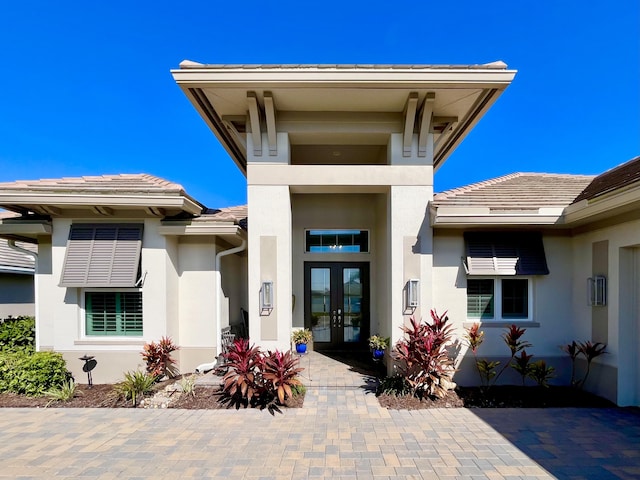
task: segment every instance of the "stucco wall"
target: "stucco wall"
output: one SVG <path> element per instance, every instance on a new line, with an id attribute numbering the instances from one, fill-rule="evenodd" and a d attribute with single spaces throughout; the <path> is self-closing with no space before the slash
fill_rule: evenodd
<path id="1" fill-rule="evenodd" d="M 380 250 L 380 242 L 386 235 L 386 224 L 378 224 L 385 213 L 384 194 L 301 194 L 292 196 L 293 278 L 293 294 L 297 298 L 293 314 L 293 327 L 304 327 L 304 262 L 362 262 L 370 264 L 371 332 L 378 332 L 378 323 L 380 319 L 378 285 L 374 278 L 389 275 L 384 266 L 378 264 L 376 252 Z M 305 229 L 352 229 L 369 231 L 370 253 L 336 253 L 327 254 L 305 252 Z"/>
<path id="2" fill-rule="evenodd" d="M 35 314 L 34 293 L 34 276 L 27 274 L 20 274 L 0 273 L 0 318 L 23 316 L 32 316 Z"/>
<path id="3" fill-rule="evenodd" d="M 640 221 L 636 220 L 577 234 L 573 239 L 574 277 L 575 281 L 573 295 L 573 315 L 577 320 L 578 337 L 582 340 L 592 340 L 593 312 L 603 307 L 590 307 L 587 302 L 587 279 L 593 275 L 593 244 L 606 241 L 608 245 L 607 299 L 606 313 L 607 354 L 599 357 L 594 362 L 594 378 L 589 379 L 587 387 L 591 390 L 623 405 L 640 405 L 640 380 L 638 342 L 640 335 L 640 259 Z M 601 382 L 597 380 L 598 374 L 604 379 L 614 376 L 616 382 Z"/>
<path id="4" fill-rule="evenodd" d="M 533 345 L 526 353 L 535 355 L 534 360 L 544 359 L 557 368 L 555 383 L 567 383 L 570 376 L 570 365 L 559 347 L 577 338 L 576 331 L 580 322 L 572 313 L 573 298 L 572 257 L 571 252 L 572 242 L 570 236 L 548 235 L 542 236 L 550 274 L 531 277 L 533 284 L 533 315 L 532 322 L 512 322 L 527 330 L 523 338 Z M 471 353 L 464 345 L 464 328 L 469 326 L 475 321 L 466 319 L 466 283 L 467 277 L 461 260 L 465 255 L 463 231 L 436 231 L 434 238 L 434 275 L 433 286 L 434 306 L 440 311 L 448 310 L 449 318 L 454 326 L 457 339 L 462 343 L 459 357 L 460 369 L 454 379 L 461 384 L 477 384 L 479 378 L 471 359 Z M 479 356 L 506 361 L 510 352 L 501 338 L 505 328 L 505 322 L 484 321 L 481 328 L 485 334 L 485 339 L 479 351 Z"/>
<path id="5" fill-rule="evenodd" d="M 248 305 L 250 334 L 251 340 L 268 349 L 288 350 L 292 315 L 292 287 L 291 205 L 289 187 L 281 185 L 248 185 L 248 214 L 251 219 L 251 226 L 248 230 Z M 274 308 L 268 311 L 261 311 L 259 298 L 262 282 L 273 281 L 275 299 Z"/>
<path id="6" fill-rule="evenodd" d="M 169 336 L 181 349 L 173 354 L 181 371 L 190 373 L 198 364 L 215 360 L 218 331 L 216 327 L 216 288 L 215 256 L 218 250 L 214 236 L 192 237 L 165 236 L 158 233 L 160 219 L 126 219 L 131 222 L 144 223 L 141 259 L 143 311 L 143 335 L 139 337 L 98 337 L 85 335 L 84 289 L 58 286 L 63 266 L 71 219 L 55 218 L 53 222 L 53 233 L 50 241 L 46 238 L 40 238 L 38 265 L 38 286 L 40 298 L 40 316 L 36 319 L 38 349 L 62 352 L 68 362 L 68 367 L 79 382 L 86 382 L 86 376 L 81 370 L 83 363 L 77 358 L 85 354 L 96 356 L 98 363 L 93 375 L 95 383 L 114 382 L 121 380 L 124 372 L 144 366 L 140 353 L 145 343 L 158 340 L 163 336 Z M 246 304 L 246 258 L 231 255 L 223 260 L 223 302 L 227 296 L 232 298 L 231 309 L 239 313 L 239 307 Z M 224 316 L 222 327 L 228 324 L 228 316 Z M 95 223 L 95 219 L 73 219 Z"/>

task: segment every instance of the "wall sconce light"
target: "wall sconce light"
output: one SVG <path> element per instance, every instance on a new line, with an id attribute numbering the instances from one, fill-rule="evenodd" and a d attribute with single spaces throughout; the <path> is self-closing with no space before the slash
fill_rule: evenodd
<path id="1" fill-rule="evenodd" d="M 406 309 L 416 309 L 419 305 L 419 279 L 411 279 L 407 282 L 406 291 Z"/>
<path id="2" fill-rule="evenodd" d="M 588 306 L 606 306 L 606 276 L 598 275 L 587 279 L 588 287 Z"/>
<path id="3" fill-rule="evenodd" d="M 269 312 L 273 309 L 274 303 L 273 281 L 264 281 L 261 286 L 260 293 L 260 306 L 261 312 Z"/>

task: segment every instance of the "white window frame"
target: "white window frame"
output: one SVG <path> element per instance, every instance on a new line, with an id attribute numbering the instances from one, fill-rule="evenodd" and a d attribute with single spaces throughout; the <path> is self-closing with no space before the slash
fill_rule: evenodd
<path id="1" fill-rule="evenodd" d="M 144 295 L 141 288 L 84 288 L 79 289 L 80 301 L 80 330 L 82 340 L 89 340 L 96 343 L 108 341 L 127 341 L 136 340 L 144 338 L 145 326 L 145 310 Z M 142 335 L 88 335 L 87 330 L 86 305 L 86 293 L 95 293 L 121 293 L 138 292 L 142 294 L 142 304 L 143 320 Z"/>
<path id="2" fill-rule="evenodd" d="M 468 310 L 465 314 L 468 322 L 488 322 L 486 323 L 496 322 L 505 323 L 534 322 L 534 313 L 533 309 L 534 305 L 534 277 L 530 276 L 473 276 L 467 278 L 467 282 L 470 280 L 493 280 L 494 290 L 493 296 L 494 314 L 494 318 L 468 317 Z M 527 284 L 528 290 L 527 295 L 528 305 L 526 318 L 504 318 L 502 314 L 502 280 L 527 280 Z M 465 286 L 465 299 L 468 299 L 467 289 Z"/>

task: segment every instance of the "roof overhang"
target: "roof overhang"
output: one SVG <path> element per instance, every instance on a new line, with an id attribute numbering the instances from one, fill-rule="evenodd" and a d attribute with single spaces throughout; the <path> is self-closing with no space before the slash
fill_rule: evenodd
<path id="1" fill-rule="evenodd" d="M 385 114 L 402 114 L 410 96 L 418 96 L 418 109 L 424 104 L 428 92 L 436 93 L 432 115 L 456 120 L 447 126 L 434 149 L 434 167 L 441 165 L 511 82 L 517 71 L 507 69 L 504 63 L 468 66 L 361 66 L 357 65 L 305 66 L 246 66 L 206 65 L 185 61 L 180 64 L 180 68 L 171 72 L 177 83 L 241 170 L 246 175 L 246 133 L 235 127 L 240 123 L 245 124 L 249 108 L 247 96 L 261 104 L 267 100 L 276 108 L 276 119 L 282 114 L 289 117 L 310 112 Z"/>
<path id="2" fill-rule="evenodd" d="M 242 242 L 247 240 L 247 232 L 238 225 L 231 222 L 209 221 L 203 221 L 199 219 L 195 219 L 192 221 L 188 220 L 182 221 L 163 221 L 161 226 L 157 229 L 159 234 L 167 236 L 214 236 L 222 239 L 234 246 L 240 246 Z"/>
<path id="3" fill-rule="evenodd" d="M 62 215 L 65 211 L 74 210 L 87 210 L 98 216 L 112 216 L 115 211 L 126 210 L 142 211 L 147 215 L 161 217 L 178 214 L 183 212 L 193 215 L 199 214 L 203 207 L 188 196 L 178 195 L 160 195 L 136 194 L 124 195 L 116 194 L 66 193 L 48 193 L 25 190 L 12 189 L 0 191 L 0 206 L 8 210 L 24 214 L 30 212 L 42 215 Z"/>
<path id="4" fill-rule="evenodd" d="M 496 212 L 487 207 L 438 207 L 432 203 L 429 207 L 430 223 L 433 228 L 461 228 L 484 227 L 507 227 L 511 226 L 524 227 L 529 225 L 538 226 L 560 226 L 562 222 L 563 207 L 552 208 L 548 207 L 528 210 L 505 212 L 506 211 Z"/>
<path id="5" fill-rule="evenodd" d="M 564 218 L 565 223 L 575 226 L 579 226 L 591 223 L 599 222 L 619 216 L 635 212 L 640 212 L 640 182 L 627 187 L 587 200 L 582 200 L 576 203 L 570 205 L 565 209 Z"/>
<path id="6" fill-rule="evenodd" d="M 42 236 L 50 236 L 52 231 L 51 221 L 45 220 L 41 220 L 17 218 L 5 218 L 0 220 L 0 238 L 23 241 L 31 243 L 37 243 L 37 237 Z"/>

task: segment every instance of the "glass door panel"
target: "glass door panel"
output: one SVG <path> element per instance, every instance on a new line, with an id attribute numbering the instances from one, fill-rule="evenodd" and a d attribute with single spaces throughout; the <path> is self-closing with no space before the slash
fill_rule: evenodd
<path id="1" fill-rule="evenodd" d="M 362 263 L 320 262 L 316 263 L 307 262 L 305 266 L 305 326 L 311 329 L 313 335 L 314 347 L 320 350 L 324 348 L 339 348 L 349 345 L 359 344 L 365 341 L 369 333 L 368 264 Z"/>
<path id="2" fill-rule="evenodd" d="M 343 301 L 343 322 L 344 326 L 343 337 L 344 342 L 348 343 L 360 341 L 360 335 L 362 320 L 362 295 L 361 272 L 361 268 L 349 268 L 347 267 L 342 269 L 343 287 L 342 295 Z"/>
<path id="3" fill-rule="evenodd" d="M 311 275 L 310 279 L 311 285 L 310 298 L 311 310 L 310 314 L 311 320 L 311 328 L 313 335 L 314 342 L 331 342 L 331 272 L 330 268 L 312 268 L 310 273 Z"/>

